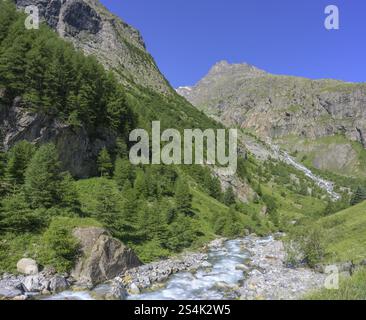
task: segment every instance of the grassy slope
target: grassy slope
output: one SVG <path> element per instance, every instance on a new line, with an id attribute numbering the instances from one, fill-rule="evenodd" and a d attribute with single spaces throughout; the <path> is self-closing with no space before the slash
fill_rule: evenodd
<path id="1" fill-rule="evenodd" d="M 314 197 L 306 196 L 301 195 L 297 193 L 291 191 L 285 187 L 278 185 L 262 185 L 262 191 L 266 194 L 273 196 L 278 204 L 278 210 L 280 214 L 282 222 L 286 224 L 293 220 L 297 220 L 301 219 L 305 217 L 318 217 L 325 208 L 326 204 L 325 201 L 319 199 Z"/>
<path id="2" fill-rule="evenodd" d="M 356 273 L 350 278 L 341 280 L 340 285 L 338 290 L 330 290 L 324 289 L 320 291 L 313 293 L 306 297 L 306 299 L 313 300 L 366 300 L 366 270 L 364 269 Z"/>
<path id="3" fill-rule="evenodd" d="M 314 140 L 310 140 L 302 139 L 296 136 L 289 136 L 280 140 L 279 144 L 284 148 L 291 152 L 298 151 L 296 157 L 298 161 L 302 161 L 306 166 L 310 168 L 314 167 L 314 158 L 324 155 L 324 158 L 331 150 L 337 146 L 347 146 L 351 147 L 355 157 L 352 161 L 350 161 L 342 168 L 337 167 L 337 164 L 330 161 L 326 163 L 328 170 L 340 175 L 358 177 L 366 177 L 366 149 L 364 149 L 360 143 L 348 140 L 347 138 L 341 135 L 335 135 L 333 136 L 324 137 Z"/>
<path id="4" fill-rule="evenodd" d="M 319 223 L 326 229 L 327 259 L 328 262 L 350 261 L 358 262 L 366 258 L 366 201 L 360 204 L 349 208 L 331 216 L 320 219 Z"/>
<path id="5" fill-rule="evenodd" d="M 213 239 L 218 238 L 213 229 L 215 218 L 219 217 L 219 216 L 228 214 L 229 208 L 225 205 L 203 192 L 198 185 L 191 181 L 191 190 L 193 197 L 192 206 L 195 213 L 195 218 L 200 231 L 202 234 L 200 238 L 194 243 L 193 247 L 196 248 Z M 95 196 L 98 188 L 98 182 L 99 178 L 93 178 L 76 181 L 76 184 L 82 207 L 83 212 L 92 213 L 97 203 Z M 265 233 L 268 231 L 265 226 L 255 223 L 251 218 L 248 211 L 248 214 L 239 214 L 245 228 L 251 231 L 259 233 Z M 112 180 L 108 180 L 114 190 L 118 188 L 113 180 Z M 115 195 L 117 200 L 119 196 L 123 202 L 121 193 L 117 192 Z"/>

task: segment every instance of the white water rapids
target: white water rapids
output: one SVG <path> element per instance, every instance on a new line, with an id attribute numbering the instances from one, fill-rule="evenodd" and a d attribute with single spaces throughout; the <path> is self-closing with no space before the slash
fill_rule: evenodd
<path id="1" fill-rule="evenodd" d="M 239 286 L 241 281 L 245 280 L 245 272 L 239 268 L 250 258 L 248 252 L 245 248 L 245 239 L 237 239 L 225 242 L 223 246 L 210 248 L 208 254 L 208 263 L 212 266 L 206 266 L 199 269 L 195 272 L 179 272 L 171 276 L 165 284 L 160 288 L 153 291 L 149 291 L 136 295 L 129 295 L 128 300 L 216 300 L 231 299 L 235 298 L 232 294 L 233 290 Z M 79 292 L 67 291 L 47 298 L 53 300 L 93 300 L 91 293 L 86 291 Z M 272 237 L 259 240 L 261 241 L 271 241 Z"/>

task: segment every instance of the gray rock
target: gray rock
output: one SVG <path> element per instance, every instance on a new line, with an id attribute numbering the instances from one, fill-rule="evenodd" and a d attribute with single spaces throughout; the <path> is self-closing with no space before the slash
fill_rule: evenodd
<path id="1" fill-rule="evenodd" d="M 129 270 L 115 279 L 121 279 L 119 281 L 129 288 L 132 284 L 136 285 L 140 289 L 147 289 L 157 284 L 166 282 L 171 274 L 182 271 L 188 271 L 192 272 L 204 266 L 208 255 L 207 254 L 199 253 L 194 253 L 190 254 L 183 254 L 175 258 L 165 260 L 134 268 Z"/>
<path id="2" fill-rule="evenodd" d="M 0 287 L 0 301 L 2 296 L 3 297 L 9 299 L 14 298 L 18 296 L 20 296 L 24 293 L 22 291 L 15 288 L 4 288 Z"/>
<path id="3" fill-rule="evenodd" d="M 98 300 L 124 300 L 126 299 L 128 294 L 127 293 L 126 289 L 119 283 L 115 281 L 99 285 L 93 289 L 92 294 L 93 297 Z"/>
<path id="4" fill-rule="evenodd" d="M 141 263 L 133 251 L 125 246 L 119 241 L 111 237 L 105 229 L 99 228 L 78 228 L 74 230 L 73 234 L 81 243 L 81 247 L 82 257 L 80 258 L 71 274 L 71 276 L 79 282 L 93 285 L 107 281 L 130 269 L 141 265 Z"/>
<path id="5" fill-rule="evenodd" d="M 323 287 L 326 275 L 304 268 L 287 268 L 285 264 L 286 255 L 284 249 L 282 241 L 276 240 L 271 237 L 266 239 L 252 238 L 247 243 L 247 248 L 251 253 L 251 264 L 255 269 L 248 273 L 239 290 L 238 294 L 242 300 L 286 300 L 301 299 L 305 294 Z"/>
<path id="6" fill-rule="evenodd" d="M 173 91 L 163 76 L 159 71 L 153 59 L 147 51 L 145 45 L 139 32 L 123 21 L 118 17 L 107 11 L 105 7 L 95 0 L 66 0 L 68 1 L 54 0 L 49 1 L 41 0 L 16 0 L 17 8 L 23 8 L 29 5 L 36 5 L 39 9 L 41 18 L 45 20 L 48 25 L 58 32 L 60 36 L 73 43 L 75 47 L 82 50 L 88 55 L 94 55 L 109 70 L 119 70 L 116 74 L 123 84 L 131 87 L 131 83 L 125 79 L 130 79 L 135 83 L 142 86 L 164 94 L 168 93 L 172 94 Z"/>
<path id="7" fill-rule="evenodd" d="M 49 281 L 45 279 L 39 274 L 35 275 L 32 275 L 25 277 L 22 283 L 24 287 L 26 292 L 41 292 L 45 289 L 47 290 L 49 286 Z"/>
<path id="8" fill-rule="evenodd" d="M 24 259 L 19 260 L 17 264 L 17 271 L 20 273 L 27 275 L 33 275 L 38 273 L 38 266 L 36 261 L 32 259 L 26 258 L 22 258 Z"/>
<path id="9" fill-rule="evenodd" d="M 68 286 L 70 286 L 68 282 L 64 277 L 57 275 L 50 279 L 49 286 L 49 290 L 53 293 L 57 293 L 63 291 L 64 291 L 70 287 Z"/>
<path id="10" fill-rule="evenodd" d="M 366 84 L 353 84 L 335 80 L 314 80 L 296 77 L 273 75 L 248 64 L 230 64 L 225 61 L 221 61 L 211 68 L 208 74 L 194 86 L 180 88 L 176 91 L 187 99 L 198 108 L 202 109 L 206 114 L 219 120 L 229 127 L 240 127 L 249 129 L 264 141 L 277 139 L 291 152 L 297 151 L 315 155 L 312 165 L 321 170 L 332 170 L 344 172 L 345 168 L 349 170 L 356 167 L 360 170 L 357 152 L 352 146 L 351 141 L 358 141 L 366 148 L 366 116 L 364 109 L 366 98 Z M 336 135 L 341 134 L 348 138 L 349 142 L 341 143 L 331 143 L 315 142 L 319 138 Z M 266 152 L 256 143 L 248 143 L 244 142 L 247 148 L 260 158 L 267 158 Z M 298 136 L 299 140 L 304 139 L 305 143 L 285 139 L 290 136 Z M 306 144 L 309 140 L 315 143 Z"/>
<path id="11" fill-rule="evenodd" d="M 132 283 L 129 288 L 129 293 L 133 295 L 137 295 L 140 294 L 140 290 L 136 284 L 134 283 Z"/>
<path id="12" fill-rule="evenodd" d="M 350 275 L 353 271 L 355 266 L 354 265 L 352 262 L 347 262 L 339 264 L 336 265 L 338 269 L 339 272 L 343 272 L 350 273 Z"/>
<path id="13" fill-rule="evenodd" d="M 116 136 L 109 128 L 100 128 L 96 129 L 96 135 L 92 139 L 84 127 L 75 128 L 52 117 L 40 114 L 35 114 L 29 111 L 23 104 L 21 98 L 16 98 L 4 118 L 0 118 L 0 127 L 4 136 L 4 148 L 8 149 L 19 141 L 24 140 L 40 144 L 47 143 L 54 143 L 60 155 L 60 160 L 64 170 L 68 170 L 73 175 L 80 178 L 85 178 L 97 173 L 96 159 L 101 149 L 105 147 L 110 148 L 115 145 Z"/>

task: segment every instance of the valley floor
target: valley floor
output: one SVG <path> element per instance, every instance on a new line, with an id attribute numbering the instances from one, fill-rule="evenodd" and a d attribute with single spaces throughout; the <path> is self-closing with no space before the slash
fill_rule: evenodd
<path id="1" fill-rule="evenodd" d="M 250 261 L 251 270 L 239 291 L 241 300 L 256 300 L 260 299 L 269 300 L 289 300 L 300 299 L 310 291 L 316 290 L 324 287 L 325 279 L 325 275 L 306 268 L 287 268 L 285 265 L 285 254 L 283 242 L 272 238 L 266 239 L 247 237 L 245 246 L 251 254 Z"/>
<path id="2" fill-rule="evenodd" d="M 129 271 L 125 274 L 115 279 L 112 285 L 115 289 L 117 282 L 127 290 L 128 294 L 127 298 L 133 300 L 180 299 L 184 300 L 217 299 L 266 300 L 287 300 L 300 299 L 312 292 L 322 288 L 325 282 L 325 275 L 305 268 L 294 269 L 284 266 L 285 254 L 282 242 L 271 237 L 261 238 L 254 236 L 248 236 L 240 239 L 224 241 L 224 239 L 219 239 L 212 242 L 205 248 L 202 253 L 185 256 L 187 261 L 170 259 L 145 265 Z M 88 299 L 101 298 L 100 293 L 111 291 L 105 284 L 91 292 L 75 292 L 69 291 L 50 298 L 52 299 Z M 187 267 L 181 267 L 185 262 Z M 164 281 L 159 283 L 163 276 Z M 95 290 L 99 293 L 96 297 Z"/>

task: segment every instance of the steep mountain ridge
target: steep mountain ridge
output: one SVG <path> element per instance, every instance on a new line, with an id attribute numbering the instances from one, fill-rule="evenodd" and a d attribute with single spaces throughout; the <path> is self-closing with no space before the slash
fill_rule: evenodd
<path id="1" fill-rule="evenodd" d="M 219 62 L 209 72 L 206 76 L 193 87 L 178 88 L 177 92 L 188 99 L 191 103 L 211 116 L 229 126 L 235 126 L 249 130 L 264 140 L 268 139 L 276 141 L 292 152 L 298 151 L 306 153 L 314 151 L 311 142 L 324 137 L 330 137 L 340 135 L 344 136 L 346 140 L 357 142 L 365 148 L 366 126 L 366 84 L 358 83 L 350 83 L 334 80 L 313 80 L 297 77 L 274 75 L 265 72 L 247 64 L 236 64 L 232 65 L 226 62 Z M 328 163 L 318 158 L 312 165 L 322 169 L 328 169 Z M 347 162 L 334 163 L 329 161 L 330 168 L 342 170 Z M 329 152 L 335 154 L 340 151 L 339 145 L 334 145 Z M 301 142 L 310 142 L 305 147 Z M 342 146 L 340 150 L 345 150 L 346 146 Z"/>
<path id="2" fill-rule="evenodd" d="M 157 66 L 154 60 L 146 50 L 145 44 L 140 33 L 135 29 L 110 12 L 97 0 L 15 0 L 16 4 L 18 8 L 23 8 L 30 5 L 34 5 L 38 7 L 41 18 L 52 28 L 57 31 L 60 36 L 73 43 L 76 48 L 83 50 L 85 54 L 96 56 L 101 63 L 108 69 L 113 70 L 118 75 L 125 85 L 137 84 L 163 94 L 171 93 L 172 90 L 164 77 L 159 71 Z"/>
<path id="3" fill-rule="evenodd" d="M 161 120 L 162 126 L 193 127 L 212 126 L 212 121 L 202 114 L 176 93 L 159 71 L 152 57 L 145 49 L 145 45 L 139 32 L 112 14 L 96 0 L 69 0 L 65 1 L 57 0 L 48 1 L 42 0 L 18 0 L 14 2 L 20 10 L 29 5 L 36 5 L 39 9 L 40 16 L 57 34 L 87 55 L 94 56 L 107 69 L 113 71 L 117 78 L 122 84 L 127 94 L 128 104 L 138 116 L 139 122 L 139 127 L 150 128 L 152 120 Z M 55 118 L 51 115 L 39 114 L 25 107 L 21 97 L 17 97 L 12 101 L 0 106 L 0 135 L 2 142 L 1 149 L 8 150 L 18 141 L 25 139 L 40 144 L 50 142 L 54 142 L 60 152 L 65 169 L 69 170 L 74 176 L 84 178 L 96 174 L 96 159 L 99 152 L 104 146 L 111 150 L 115 145 L 116 136 L 109 128 L 101 127 L 91 135 L 84 127 L 73 127 L 68 123 Z M 5 91 L 0 87 L 0 99 Z"/>

